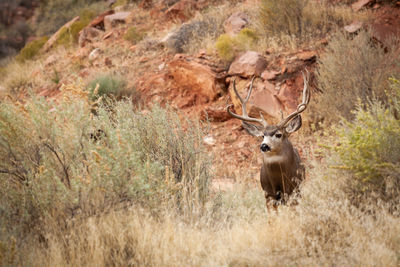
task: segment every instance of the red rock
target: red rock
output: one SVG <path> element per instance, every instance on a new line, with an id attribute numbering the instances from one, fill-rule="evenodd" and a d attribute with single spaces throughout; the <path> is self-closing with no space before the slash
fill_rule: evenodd
<path id="1" fill-rule="evenodd" d="M 304 51 L 302 52 L 301 52 L 297 54 L 296 55 L 297 58 L 304 61 L 314 61 L 316 59 L 316 55 L 317 55 L 315 51 Z"/>
<path id="2" fill-rule="evenodd" d="M 231 75 L 238 75 L 244 77 L 250 77 L 254 75 L 258 76 L 262 75 L 261 74 L 265 69 L 267 65 L 266 59 L 260 54 L 256 52 L 252 51 L 248 51 L 244 53 L 235 58 L 233 62 L 230 66 L 228 74 Z"/>
<path id="3" fill-rule="evenodd" d="M 252 117 L 259 117 L 260 111 L 264 115 L 265 119 L 270 123 L 276 122 L 280 117 L 280 111 L 285 109 L 284 107 L 276 95 L 275 86 L 268 82 L 261 82 L 258 80 L 254 82 L 253 91 L 248 103 L 247 108 L 248 114 Z M 242 107 L 240 102 L 235 93 L 232 84 L 229 88 L 229 93 L 236 112 L 237 114 L 241 114 Z M 249 80 L 238 80 L 236 86 L 237 90 L 242 97 L 245 97 L 248 91 L 248 87 L 250 84 Z"/>
<path id="4" fill-rule="evenodd" d="M 109 10 L 102 13 L 95 18 L 89 23 L 88 27 L 92 27 L 97 28 L 101 30 L 104 30 L 104 19 L 106 16 L 114 14 L 116 12 L 113 10 Z"/>
<path id="5" fill-rule="evenodd" d="M 196 2 L 192 0 L 181 0 L 176 3 L 166 10 L 165 14 L 167 18 L 172 19 L 187 20 L 191 15 L 193 11 L 193 10 L 196 6 Z"/>
<path id="6" fill-rule="evenodd" d="M 263 78 L 265 80 L 272 80 L 276 78 L 280 73 L 280 72 L 272 70 L 273 71 L 266 70 L 261 74 L 261 78 Z"/>
<path id="7" fill-rule="evenodd" d="M 103 31 L 97 29 L 92 27 L 86 27 L 80 31 L 79 36 L 78 43 L 79 47 L 84 47 L 87 43 L 91 43 L 93 42 L 100 37 L 103 33 Z"/>
<path id="8" fill-rule="evenodd" d="M 351 5 L 352 9 L 356 12 L 360 11 L 361 9 L 370 4 L 375 1 L 373 0 L 360 0 L 356 2 Z"/>
<path id="9" fill-rule="evenodd" d="M 196 62 L 193 58 L 180 54 L 176 54 L 174 58 L 168 65 L 169 73 L 173 78 L 177 86 L 183 90 L 186 90 L 188 94 L 192 97 L 193 104 L 203 104 L 213 100 L 218 96 L 223 89 L 224 84 L 219 81 L 225 79 L 218 76 L 220 75 L 210 68 L 211 67 L 203 63 Z"/>
<path id="10" fill-rule="evenodd" d="M 249 24 L 249 19 L 248 15 L 243 12 L 237 12 L 233 14 L 224 22 L 223 26 L 226 33 L 231 34 L 236 34 L 238 33 Z"/>
<path id="11" fill-rule="evenodd" d="M 226 108 L 218 108 L 206 107 L 205 109 L 201 111 L 201 120 L 205 120 L 203 121 L 209 120 L 213 122 L 223 122 L 228 120 L 231 119 L 231 116 L 227 113 Z"/>
<path id="12" fill-rule="evenodd" d="M 361 21 L 355 21 L 349 25 L 345 26 L 344 27 L 345 31 L 347 31 L 349 33 L 355 33 L 357 32 L 362 28 L 363 24 Z"/>
<path id="13" fill-rule="evenodd" d="M 128 22 L 131 16 L 131 12 L 119 12 L 114 14 L 105 16 L 104 19 L 104 27 L 107 32 L 114 28 L 116 25 L 120 24 L 124 24 Z"/>
<path id="14" fill-rule="evenodd" d="M 112 36 L 113 34 L 112 30 L 111 32 L 108 33 L 104 35 L 102 39 L 105 40 Z"/>
<path id="15" fill-rule="evenodd" d="M 105 62 L 104 62 L 106 66 L 110 67 L 114 64 L 112 64 L 112 60 L 108 57 L 106 57 L 105 60 Z"/>

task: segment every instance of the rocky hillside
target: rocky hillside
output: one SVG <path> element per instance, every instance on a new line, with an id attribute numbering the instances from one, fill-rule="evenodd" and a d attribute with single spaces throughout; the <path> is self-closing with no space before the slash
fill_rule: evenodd
<path id="1" fill-rule="evenodd" d="M 132 96 L 138 101 L 144 110 L 155 105 L 170 105 L 185 116 L 210 122 L 206 143 L 216 156 L 216 168 L 222 177 L 235 177 L 236 170 L 248 170 L 252 165 L 257 170 L 257 141 L 245 133 L 239 121 L 231 119 L 224 110 L 227 105 L 233 103 L 237 112 L 241 110 L 238 100 L 233 92 L 232 83 L 235 79 L 240 92 L 244 93 L 251 77 L 255 76 L 254 89 L 249 106 L 250 115 L 257 117 L 260 111 L 272 123 L 279 119 L 282 111 L 285 115 L 296 108 L 303 85 L 301 72 L 307 69 L 313 74 L 319 56 L 329 43 L 330 35 L 328 30 L 324 34 L 310 33 L 312 37 L 290 45 L 269 40 L 260 32 L 260 20 L 257 8 L 260 2 L 251 0 L 226 3 L 222 1 L 149 1 L 119 6 L 114 4 L 113 8 L 96 15 L 87 10 L 63 26 L 45 42 L 38 52 L 28 51 L 29 58 L 24 60 L 24 76 L 31 81 L 17 81 L 23 77 L 13 77 L 16 73 L 10 73 L 3 83 L 3 93 L 17 100 L 26 97 L 27 87 L 42 96 L 57 98 L 63 86 L 79 81 L 88 84 L 100 76 L 108 75 L 117 77 L 126 81 L 125 88 L 117 94 Z M 381 42 L 400 33 L 399 3 L 389 4 L 377 1 L 358 1 L 347 7 L 336 2 L 328 7 L 319 6 L 320 10 L 327 7 L 337 17 L 339 30 L 355 35 L 362 29 L 372 27 L 375 41 Z M 314 89 L 313 97 L 318 97 L 319 89 L 312 74 L 310 84 Z M 316 124 L 315 116 L 305 113 L 306 125 Z M 218 166 L 225 166 L 222 171 Z"/>

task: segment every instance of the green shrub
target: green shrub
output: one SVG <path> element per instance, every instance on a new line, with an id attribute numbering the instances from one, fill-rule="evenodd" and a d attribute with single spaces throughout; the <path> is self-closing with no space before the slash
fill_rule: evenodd
<path id="1" fill-rule="evenodd" d="M 47 41 L 48 39 L 48 37 L 42 37 L 42 38 L 35 40 L 26 44 L 25 46 L 19 53 L 16 57 L 16 60 L 20 62 L 24 62 L 24 61 L 32 59 L 33 57 L 37 55 L 40 50 Z"/>
<path id="2" fill-rule="evenodd" d="M 42 98 L 34 98 L 21 105 L 8 102 L 0 102 L 0 229 L 6 229 L 6 234 L 15 236 L 19 241 L 28 232 L 43 233 L 46 223 L 53 222 L 65 227 L 66 219 L 74 217 L 78 214 L 88 216 L 100 213 L 122 203 L 135 203 L 154 212 L 169 205 L 181 212 L 189 212 L 193 209 L 201 206 L 207 194 L 210 160 L 202 145 L 202 133 L 198 125 L 185 121 L 185 132 L 178 117 L 174 112 L 156 107 L 145 115 L 135 111 L 130 101 L 100 103 L 96 110 L 96 116 L 93 116 L 92 108 L 84 97 L 84 91 L 78 87 L 62 87 L 64 94 L 56 103 Z M 2 235 L 2 240 L 8 236 Z"/>
<path id="3" fill-rule="evenodd" d="M 124 36 L 124 39 L 131 42 L 133 44 L 135 44 L 141 41 L 145 36 L 145 32 L 142 31 L 138 29 L 134 26 L 129 28 Z"/>
<path id="4" fill-rule="evenodd" d="M 88 25 L 95 15 L 96 14 L 92 11 L 88 10 L 84 10 L 80 13 L 80 17 L 79 20 L 75 22 L 69 27 L 62 30 L 56 42 L 56 45 L 64 45 L 66 46 L 78 43 L 79 36 L 79 32 Z"/>
<path id="5" fill-rule="evenodd" d="M 99 98 L 99 97 L 110 96 L 112 95 L 118 98 L 120 98 L 125 91 L 126 93 L 126 81 L 121 78 L 110 75 L 103 75 L 96 78 L 89 83 L 88 87 L 89 95 L 92 100 L 95 100 Z"/>
<path id="6" fill-rule="evenodd" d="M 318 111 L 328 122 L 337 121 L 343 116 L 348 119 L 352 118 L 352 111 L 355 107 L 359 99 L 365 104 L 369 98 L 374 96 L 381 100 L 385 99 L 384 89 L 388 87 L 388 78 L 393 75 L 400 73 L 400 57 L 396 50 L 399 46 L 398 43 L 392 42 L 385 45 L 385 48 L 372 42 L 372 38 L 369 32 L 362 31 L 355 37 L 342 33 L 337 33 L 330 41 L 325 51 L 318 60 L 317 79 L 318 86 L 323 93 L 318 100 Z"/>
<path id="7" fill-rule="evenodd" d="M 391 102 L 388 106 L 376 100 L 372 101 L 368 109 L 361 106 L 354 112 L 355 116 L 354 120 L 344 122 L 342 126 L 336 129 L 339 139 L 340 146 L 334 147 L 338 157 L 336 161 L 337 167 L 344 170 L 352 176 L 353 188 L 358 192 L 374 192 L 379 194 L 384 200 L 395 201 L 399 206 L 400 180 L 400 121 L 397 115 L 400 108 L 400 82 L 397 80 L 393 80 L 391 95 Z"/>
<path id="8" fill-rule="evenodd" d="M 252 49 L 258 39 L 256 32 L 252 29 L 244 28 L 236 35 L 222 34 L 218 39 L 215 45 L 218 54 L 222 59 L 226 61 L 230 61 L 240 52 L 247 50 Z"/>
<path id="9" fill-rule="evenodd" d="M 322 1 L 319 3 L 307 0 L 262 0 L 260 7 L 260 22 L 265 32 L 266 36 L 275 35 L 273 36 L 287 35 L 297 37 L 301 41 L 325 35 L 332 30 L 338 28 L 336 27 L 341 26 L 355 18 L 348 15 L 349 11 L 343 12 L 343 9 L 327 4 Z"/>

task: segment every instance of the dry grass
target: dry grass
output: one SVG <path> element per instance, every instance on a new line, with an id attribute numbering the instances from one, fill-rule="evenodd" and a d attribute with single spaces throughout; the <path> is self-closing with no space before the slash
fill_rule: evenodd
<path id="1" fill-rule="evenodd" d="M 291 265 L 307 265 L 318 266 L 322 265 L 395 266 L 399 263 L 400 236 L 400 219 L 393 217 L 376 204 L 372 204 L 376 210 L 375 216 L 368 215 L 350 205 L 341 189 L 346 179 L 329 179 L 318 174 L 321 170 L 311 173 L 312 178 L 304 186 L 302 190 L 303 197 L 296 207 L 280 207 L 279 213 L 265 214 L 261 191 L 240 187 L 213 200 L 205 215 L 187 219 L 178 216 L 172 212 L 167 212 L 159 218 L 154 218 L 147 212 L 135 207 L 128 210 L 112 212 L 104 216 L 90 218 L 82 222 L 77 222 L 70 230 L 59 235 L 49 235 L 48 249 L 40 249 L 36 244 L 33 249 L 27 245 L 25 257 L 27 265 L 54 266 L 105 266 L 109 265 L 138 266 L 269 266 L 278 264 Z"/>

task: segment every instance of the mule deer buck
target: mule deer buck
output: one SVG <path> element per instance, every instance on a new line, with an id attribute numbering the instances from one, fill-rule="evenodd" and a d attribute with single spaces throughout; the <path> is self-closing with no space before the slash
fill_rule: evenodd
<path id="1" fill-rule="evenodd" d="M 307 79 L 303 73 L 304 84 L 302 103 L 298 105 L 297 109 L 287 117 L 282 119 L 277 125 L 268 125 L 260 111 L 260 118 L 255 118 L 249 117 L 246 109 L 246 105 L 250 97 L 252 91 L 254 78 L 252 79 L 248 93 L 244 100 L 238 93 L 235 84 L 233 80 L 233 88 L 241 103 L 242 109 L 242 115 L 235 114 L 231 110 L 232 104 L 227 107 L 228 113 L 235 118 L 242 120 L 243 127 L 252 135 L 258 137 L 264 137 L 260 146 L 263 162 L 260 173 L 260 182 L 266 198 L 267 208 L 272 203 L 275 210 L 279 203 L 286 203 L 287 199 L 298 187 L 300 183 L 305 177 L 305 169 L 301 162 L 299 154 L 288 139 L 291 134 L 299 129 L 302 125 L 302 120 L 300 115 L 306 108 L 310 99 L 310 92 L 308 86 L 309 73 Z M 261 127 L 252 123 L 250 122 L 259 123 Z"/>

